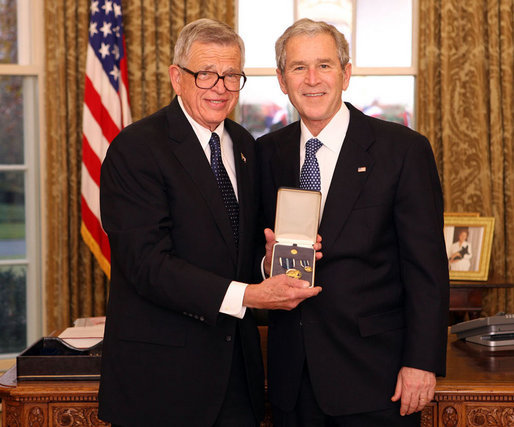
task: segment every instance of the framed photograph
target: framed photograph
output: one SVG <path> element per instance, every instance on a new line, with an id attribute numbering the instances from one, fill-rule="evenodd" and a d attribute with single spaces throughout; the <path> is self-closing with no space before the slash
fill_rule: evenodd
<path id="1" fill-rule="evenodd" d="M 488 277 L 494 225 L 494 217 L 482 217 L 456 214 L 450 215 L 444 215 L 444 235 L 450 275 L 450 280 L 470 280 L 485 281 Z"/>

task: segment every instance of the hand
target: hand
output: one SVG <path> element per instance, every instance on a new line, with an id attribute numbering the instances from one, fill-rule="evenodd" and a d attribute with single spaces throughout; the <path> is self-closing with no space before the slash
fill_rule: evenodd
<path id="1" fill-rule="evenodd" d="M 264 230 L 265 240 L 266 238 L 265 250 L 264 271 L 267 276 L 269 276 L 271 271 L 271 267 L 272 257 L 273 248 L 276 242 L 275 237 L 275 233 L 271 229 L 267 228 Z"/>
<path id="2" fill-rule="evenodd" d="M 261 309 L 274 309 L 291 310 L 306 299 L 318 295 L 322 288 L 318 286 L 316 287 L 309 287 L 309 282 L 291 278 L 282 273 L 265 280 L 259 284 L 251 284 L 246 287 L 243 299 L 243 306 Z"/>
<path id="3" fill-rule="evenodd" d="M 267 276 L 269 276 L 271 271 L 271 267 L 273 248 L 276 242 L 275 237 L 275 233 L 271 229 L 267 228 L 264 231 L 266 242 L 265 247 L 266 251 L 264 263 L 264 271 Z M 322 259 L 322 252 L 319 252 L 322 247 L 321 243 L 322 239 L 318 233 L 316 242 L 313 246 L 316 252 L 316 260 Z"/>
<path id="4" fill-rule="evenodd" d="M 420 411 L 433 399 L 435 391 L 436 381 L 435 373 L 431 372 L 409 367 L 402 367 L 399 372 L 394 396 L 390 399 L 397 402 L 401 397 L 401 402 L 400 413 L 402 416 L 411 414 L 415 412 Z"/>

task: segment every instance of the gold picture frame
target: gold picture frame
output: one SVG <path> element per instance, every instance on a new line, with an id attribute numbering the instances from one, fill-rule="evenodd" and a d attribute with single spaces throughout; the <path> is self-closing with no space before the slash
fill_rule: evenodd
<path id="1" fill-rule="evenodd" d="M 445 215 L 444 216 L 444 235 L 450 275 L 450 280 L 469 280 L 486 281 L 488 277 L 494 227 L 494 217 L 481 217 L 462 214 Z"/>
<path id="2" fill-rule="evenodd" d="M 446 217 L 447 216 L 451 217 L 452 216 L 459 216 L 474 217 L 478 217 L 480 216 L 479 212 L 444 212 L 444 216 Z"/>

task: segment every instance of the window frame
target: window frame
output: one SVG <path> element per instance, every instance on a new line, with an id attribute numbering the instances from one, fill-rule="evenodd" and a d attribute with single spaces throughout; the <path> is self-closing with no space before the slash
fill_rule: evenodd
<path id="1" fill-rule="evenodd" d="M 411 58 L 412 56 L 411 66 L 407 67 L 360 67 L 356 66 L 355 58 L 351 58 L 352 68 L 352 76 L 413 76 L 414 80 L 414 88 L 413 99 L 414 97 L 413 110 L 414 120 L 412 124 L 414 129 L 416 129 L 417 108 L 416 99 L 417 84 L 418 64 L 419 0 L 411 0 L 412 4 L 412 47 Z M 276 76 L 276 68 L 268 67 L 245 67 L 244 71 L 247 77 L 256 76 Z M 352 18 L 353 22 L 352 31 L 351 52 L 356 52 L 356 41 L 357 21 L 356 17 L 358 0 L 352 0 Z M 293 0 L 294 21 L 298 21 L 298 5 L 297 0 Z M 239 21 L 239 0 L 236 3 L 236 28 Z"/>
<path id="2" fill-rule="evenodd" d="M 24 266 L 26 270 L 26 318 L 27 326 L 26 333 L 27 345 L 41 337 L 43 329 L 43 284 L 41 266 L 43 219 L 41 213 L 43 187 L 39 184 L 43 182 L 44 160 L 43 156 L 44 138 L 44 111 L 43 107 L 44 81 L 44 63 L 43 2 L 36 0 L 17 0 L 17 26 L 18 64 L 0 64 L 0 76 L 23 76 L 23 127 L 24 161 L 20 164 L 0 164 L 0 172 L 19 171 L 24 172 L 25 200 L 25 226 L 26 254 L 25 258 L 0 260 L 0 267 L 13 266 Z M 0 353 L 0 359 L 15 357 L 15 354 Z"/>

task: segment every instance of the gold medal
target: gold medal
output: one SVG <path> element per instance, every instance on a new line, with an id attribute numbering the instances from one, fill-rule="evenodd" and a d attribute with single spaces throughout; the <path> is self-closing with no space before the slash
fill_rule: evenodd
<path id="1" fill-rule="evenodd" d="M 299 262 L 300 264 L 306 272 L 310 273 L 314 270 L 313 269 L 310 265 L 309 260 L 300 260 Z"/>
<path id="2" fill-rule="evenodd" d="M 291 254 L 295 255 L 299 252 L 295 249 L 292 249 L 291 252 Z"/>
<path id="3" fill-rule="evenodd" d="M 299 270 L 294 268 L 291 268 L 286 271 L 286 275 L 292 278 L 299 279 L 302 277 L 302 274 Z"/>

